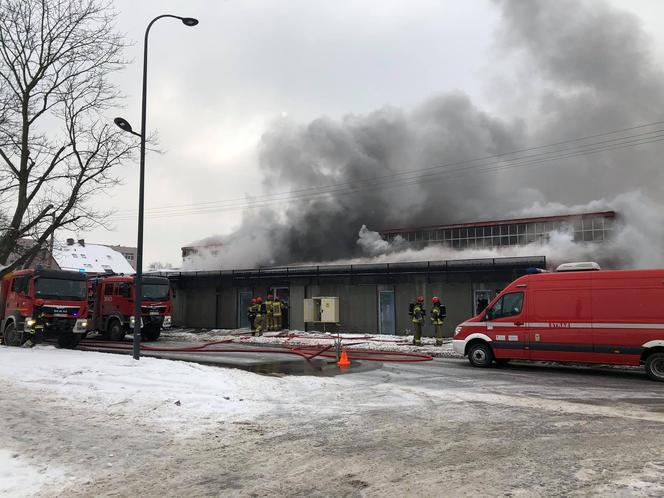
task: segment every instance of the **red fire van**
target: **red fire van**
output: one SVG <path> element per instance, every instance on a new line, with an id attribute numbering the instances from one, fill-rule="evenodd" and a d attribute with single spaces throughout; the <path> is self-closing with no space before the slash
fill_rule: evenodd
<path id="1" fill-rule="evenodd" d="M 493 361 L 526 360 L 633 365 L 645 365 L 645 370 L 650 378 L 664 382 L 664 270 L 602 270 L 594 263 L 574 263 L 560 266 L 556 272 L 530 274 L 517 279 L 504 289 L 487 307 L 483 312 L 456 327 L 453 343 L 454 350 L 468 357 L 472 366 L 489 367 Z"/>

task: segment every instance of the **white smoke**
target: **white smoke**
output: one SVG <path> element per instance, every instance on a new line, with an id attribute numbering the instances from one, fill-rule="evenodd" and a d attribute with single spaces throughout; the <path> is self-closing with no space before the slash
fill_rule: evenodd
<path id="1" fill-rule="evenodd" d="M 385 263 L 526 256 L 546 256 L 549 268 L 565 262 L 593 260 L 615 268 L 643 268 L 664 267 L 664 209 L 641 192 L 636 191 L 618 195 L 612 200 L 596 200 L 584 205 L 567 206 L 557 203 L 544 204 L 537 202 L 529 207 L 512 213 L 514 218 L 576 214 L 601 211 L 617 211 L 617 218 L 611 239 L 600 243 L 575 242 L 572 232 L 565 229 L 549 232 L 548 241 L 540 241 L 525 245 L 508 247 L 459 250 L 440 245 L 430 245 L 421 249 L 409 249 L 398 251 L 378 234 L 363 226 L 359 234 L 358 244 L 364 248 L 368 246 L 367 257 L 347 259 L 336 262 L 342 264 Z M 381 253 L 375 253 L 380 247 Z"/>
<path id="2" fill-rule="evenodd" d="M 407 248 L 407 242 L 399 234 L 390 242 L 388 242 L 381 237 L 379 233 L 368 229 L 366 225 L 362 225 L 358 235 L 357 245 L 361 247 L 363 252 L 368 255 L 376 256 L 391 253 L 403 251 Z"/>

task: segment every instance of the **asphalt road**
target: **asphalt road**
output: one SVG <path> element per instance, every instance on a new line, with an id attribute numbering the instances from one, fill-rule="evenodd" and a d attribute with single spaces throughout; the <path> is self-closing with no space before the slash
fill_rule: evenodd
<path id="1" fill-rule="evenodd" d="M 467 360 L 449 359 L 435 359 L 430 362 L 411 364 L 385 364 L 382 370 L 390 373 L 389 382 L 404 386 L 416 386 L 438 391 L 471 388 L 481 392 L 536 399 L 561 400 L 590 405 L 612 407 L 623 406 L 627 409 L 635 409 L 664 414 L 664 383 L 655 382 L 647 378 L 642 368 L 625 368 L 513 362 L 504 366 L 485 369 L 470 366 Z M 361 375 L 377 375 L 372 372 Z"/>
<path id="2" fill-rule="evenodd" d="M 489 369 L 472 368 L 465 359 L 439 359 L 421 363 L 385 363 L 373 369 L 358 368 L 340 377 L 326 380 L 318 390 L 309 388 L 305 378 L 299 377 L 296 390 L 284 399 L 259 392 L 248 403 L 269 403 L 269 409 L 255 418 L 248 409 L 246 419 L 229 419 L 221 412 L 216 420 L 191 420 L 192 431 L 174 434 L 160 417 L 180 413 L 170 404 L 154 411 L 126 413 L 122 405 L 109 405 L 98 411 L 44 391 L 35 392 L 9 385 L 0 393 L 5 431 L 0 434 L 0 447 L 13 448 L 23 456 L 56 461 L 70 468 L 72 486 L 43 496 L 85 497 L 90 496 L 294 496 L 301 497 L 346 496 L 358 497 L 465 496 L 537 497 L 562 496 L 664 496 L 664 385 L 647 379 L 640 370 L 626 369 L 544 366 L 524 363 Z M 116 456 L 111 467 L 104 460 Z"/>

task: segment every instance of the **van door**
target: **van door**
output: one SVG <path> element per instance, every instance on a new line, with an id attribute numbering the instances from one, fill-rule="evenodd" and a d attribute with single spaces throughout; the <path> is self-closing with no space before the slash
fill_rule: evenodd
<path id="1" fill-rule="evenodd" d="M 664 321 L 664 288 L 661 277 L 644 275 L 636 272 L 633 275 L 615 272 L 607 273 L 593 278 L 592 298 L 593 302 L 593 333 L 595 349 L 595 361 L 605 363 L 639 365 L 644 344 L 664 340 L 662 328 Z"/>
<path id="2" fill-rule="evenodd" d="M 114 297 L 113 293 L 114 289 L 114 283 L 104 283 L 103 286 L 102 305 L 101 307 L 103 316 L 106 317 L 110 314 L 117 309 L 117 303 L 114 302 Z"/>
<path id="3" fill-rule="evenodd" d="M 589 362 L 593 360 L 593 343 L 591 298 L 590 281 L 572 280 L 574 281 L 548 282 L 545 288 L 530 289 L 531 298 L 529 311 L 531 338 L 530 350 L 532 360 L 569 361 Z"/>
<path id="4" fill-rule="evenodd" d="M 527 324 L 525 308 L 526 300 L 524 291 L 505 293 L 488 309 L 484 317 L 486 324 L 487 335 L 492 339 L 492 344 L 496 358 L 523 359 L 529 359 L 529 330 Z"/>

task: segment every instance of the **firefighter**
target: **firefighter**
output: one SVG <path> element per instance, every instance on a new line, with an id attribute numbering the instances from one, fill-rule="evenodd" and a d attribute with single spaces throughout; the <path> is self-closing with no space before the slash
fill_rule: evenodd
<path id="1" fill-rule="evenodd" d="M 264 325 L 265 307 L 262 301 L 262 297 L 256 297 L 256 314 L 254 318 L 254 326 L 255 330 L 254 335 L 258 333 L 258 336 L 262 336 L 263 329 Z"/>
<path id="2" fill-rule="evenodd" d="M 270 331 L 274 330 L 274 324 L 273 305 L 274 303 L 272 294 L 268 294 L 267 299 L 265 303 L 266 315 L 266 330 Z"/>
<path id="3" fill-rule="evenodd" d="M 443 346 L 443 324 L 446 317 L 446 307 L 442 305 L 438 297 L 434 296 L 432 299 L 432 303 L 431 320 L 435 328 L 436 346 Z"/>
<path id="4" fill-rule="evenodd" d="M 252 298 L 251 303 L 247 310 L 247 316 L 250 326 L 252 333 L 252 335 L 255 335 L 255 326 L 254 321 L 256 316 L 257 306 L 257 300 L 254 298 Z"/>
<path id="5" fill-rule="evenodd" d="M 412 321 L 414 329 L 414 333 L 413 344 L 417 346 L 421 346 L 422 326 L 424 321 L 425 311 L 423 303 L 424 303 L 424 298 L 420 295 L 416 300 L 416 302 L 410 304 L 409 314 L 412 318 Z"/>
<path id="6" fill-rule="evenodd" d="M 273 304 L 274 330 L 279 332 L 282 328 L 282 304 L 279 298 L 275 296 Z"/>

